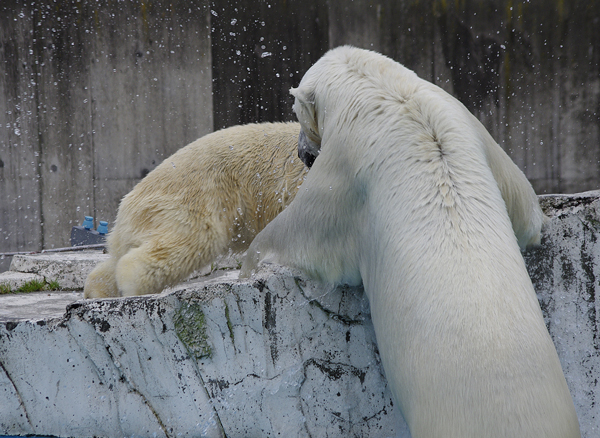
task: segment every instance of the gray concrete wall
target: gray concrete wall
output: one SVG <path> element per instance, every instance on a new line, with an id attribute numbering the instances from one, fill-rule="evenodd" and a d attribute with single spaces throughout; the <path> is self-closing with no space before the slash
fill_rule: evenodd
<path id="1" fill-rule="evenodd" d="M 297 86 L 303 74 L 328 48 L 328 8 L 322 6 L 326 3 L 313 0 L 305 1 L 274 1 L 268 2 L 257 0 L 238 2 L 220 0 L 211 2 L 212 51 L 215 129 L 251 122 L 286 121 L 295 120 L 292 109 L 293 99 L 289 93 L 289 88 Z"/>
<path id="2" fill-rule="evenodd" d="M 0 252 L 68 246 L 71 226 L 81 223 L 85 214 L 112 221 L 121 198 L 144 176 L 165 158 L 182 146 L 211 131 L 213 126 L 209 14 L 206 2 L 110 2 L 106 3 L 67 1 L 22 2 L 8 0 L 0 4 Z"/>
<path id="3" fill-rule="evenodd" d="M 392 57 L 453 94 L 475 113 L 531 180 L 538 193 L 571 193 L 598 188 L 600 177 L 600 3 L 589 0 L 557 1 L 469 0 L 461 1 L 333 0 L 243 1 L 222 0 L 123 2 L 36 1 L 3 0 L 0 4 L 0 252 L 68 245 L 69 229 L 87 214 L 113 221 L 119 199 L 144 175 L 175 150 L 211 130 L 245 122 L 293 120 L 289 87 L 296 86 L 305 71 L 329 48 L 348 43 L 376 50 Z"/>

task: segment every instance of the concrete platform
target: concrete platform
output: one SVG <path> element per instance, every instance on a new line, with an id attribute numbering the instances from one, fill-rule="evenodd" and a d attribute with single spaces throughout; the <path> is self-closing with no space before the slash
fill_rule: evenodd
<path id="1" fill-rule="evenodd" d="M 6 271 L 0 274 L 0 285 L 10 286 L 11 290 L 16 290 L 24 284 L 33 280 L 41 282 L 45 281 L 44 277 L 40 275 L 32 273 L 27 273 L 12 271 Z"/>
<path id="2" fill-rule="evenodd" d="M 239 438 L 267 436 L 340 438 L 354 436 L 409 438 L 408 430 L 391 398 L 380 361 L 366 297 L 361 288 L 333 287 L 309 280 L 301 274 L 283 267 L 268 267 L 250 281 L 237 280 L 237 271 L 217 271 L 210 277 L 197 278 L 153 296 L 99 300 L 79 300 L 80 292 L 45 293 L 0 297 L 0 435 L 99 436 L 155 436 L 159 437 L 196 436 Z M 600 192 L 582 194 L 541 197 L 541 204 L 551 219 L 539 247 L 523 254 L 576 407 L 583 438 L 599 437 L 600 317 Z M 84 272 L 72 262 L 70 272 Z M 49 260 L 38 258 L 45 267 Z"/>
<path id="3" fill-rule="evenodd" d="M 286 268 L 275 268 L 249 281 L 237 281 L 238 271 L 221 271 L 216 278 L 196 279 L 158 295 L 123 299 L 82 300 L 71 303 L 59 318 L 26 320 L 13 318 L 0 324 L 0 434 L 71 436 L 243 437 L 262 436 L 310 437 L 387 436 L 408 437 L 406 427 L 391 400 L 378 355 L 366 298 L 361 289 L 335 288 L 311 282 Z"/>
<path id="4" fill-rule="evenodd" d="M 87 276 L 98 262 L 108 259 L 108 255 L 99 250 L 90 250 L 88 251 L 81 251 L 19 255 L 14 255 L 11 263 L 10 270 L 4 273 L 0 273 L 0 285 L 12 273 L 36 274 L 44 278 L 47 282 L 54 281 L 58 282 L 62 290 L 82 290 Z"/>
<path id="5" fill-rule="evenodd" d="M 0 295 L 0 321 L 19 321 L 30 320 L 35 321 L 52 318 L 60 318 L 64 316 L 67 306 L 79 300 L 83 300 L 83 280 L 77 279 L 66 283 L 75 290 L 46 291 L 26 293 L 19 293 Z M 96 264 L 106 259 L 108 255 L 96 252 L 83 253 L 74 251 L 73 253 L 43 254 L 35 254 L 23 256 L 18 256 L 17 262 L 10 266 L 14 269 L 25 269 L 35 272 L 57 274 L 51 278 L 58 278 L 60 286 L 65 280 L 65 275 L 70 276 L 78 272 L 90 272 Z M 236 260 L 225 259 L 220 262 L 220 268 L 211 272 L 205 271 L 200 271 L 194 274 L 179 286 L 187 287 L 201 287 L 230 279 L 237 279 L 238 271 L 233 271 L 226 267 L 237 264 Z M 14 291 L 24 283 L 33 279 L 43 282 L 47 277 L 38 274 L 14 271 L 7 271 L 0 274 L 0 284 L 9 284 Z M 178 287 L 166 288 L 164 294 L 178 289 Z"/>
<path id="6" fill-rule="evenodd" d="M 34 321 L 61 317 L 65 314 L 66 306 L 84 297 L 82 291 L 85 279 L 97 263 L 109 257 L 101 251 L 81 251 L 19 255 L 15 255 L 12 260 L 10 270 L 0 273 L 0 285 L 8 285 L 13 291 L 32 280 L 43 282 L 58 281 L 61 291 L 45 291 L 29 293 L 11 294 L 0 295 L 0 321 L 17 321 L 30 320 Z"/>
<path id="7" fill-rule="evenodd" d="M 67 306 L 72 303 L 83 298 L 83 293 L 74 291 L 64 291 L 60 292 L 40 292 L 17 294 L 0 295 L 0 322 L 5 321 L 23 321 L 27 320 L 34 321 L 61 317 L 65 314 Z"/>

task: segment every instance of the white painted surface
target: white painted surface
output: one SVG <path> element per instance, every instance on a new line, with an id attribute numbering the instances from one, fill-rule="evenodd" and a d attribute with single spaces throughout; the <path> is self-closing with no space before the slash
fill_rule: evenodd
<path id="1" fill-rule="evenodd" d="M 370 434 L 377 431 L 383 436 L 395 436 L 403 428 L 401 417 L 393 407 L 383 379 L 366 299 L 360 289 L 336 289 L 305 281 L 287 269 L 282 268 L 249 282 L 240 282 L 226 277 L 189 284 L 158 296 L 77 302 L 70 306 L 63 317 L 44 321 L 11 321 L 0 324 L 0 391 L 8 405 L 22 408 L 0 409 L 0 433 L 32 433 L 68 436 L 221 436 L 223 429 L 228 437 L 269 436 L 312 436 L 335 437 Z M 194 319 L 200 310 L 203 314 L 211 356 L 202 358 Z M 189 328 L 189 337 L 182 343 L 181 326 Z M 179 335 L 176 321 L 180 321 Z"/>

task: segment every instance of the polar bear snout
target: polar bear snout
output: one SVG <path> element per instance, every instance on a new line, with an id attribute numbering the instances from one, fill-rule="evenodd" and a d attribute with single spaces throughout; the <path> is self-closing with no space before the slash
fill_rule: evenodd
<path id="1" fill-rule="evenodd" d="M 319 154 L 320 149 L 320 145 L 310 140 L 303 130 L 301 130 L 299 135 L 298 144 L 298 156 L 307 167 L 311 168 L 316 158 Z"/>

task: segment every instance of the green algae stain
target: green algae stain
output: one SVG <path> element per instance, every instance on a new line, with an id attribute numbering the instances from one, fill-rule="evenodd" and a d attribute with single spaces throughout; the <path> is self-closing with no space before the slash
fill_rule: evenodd
<path id="1" fill-rule="evenodd" d="M 190 355 L 196 359 L 210 358 L 212 354 L 212 350 L 210 345 L 208 339 L 205 317 L 200 305 L 187 303 L 183 303 L 176 313 L 173 319 L 176 333 L 181 342 L 185 345 Z"/>

